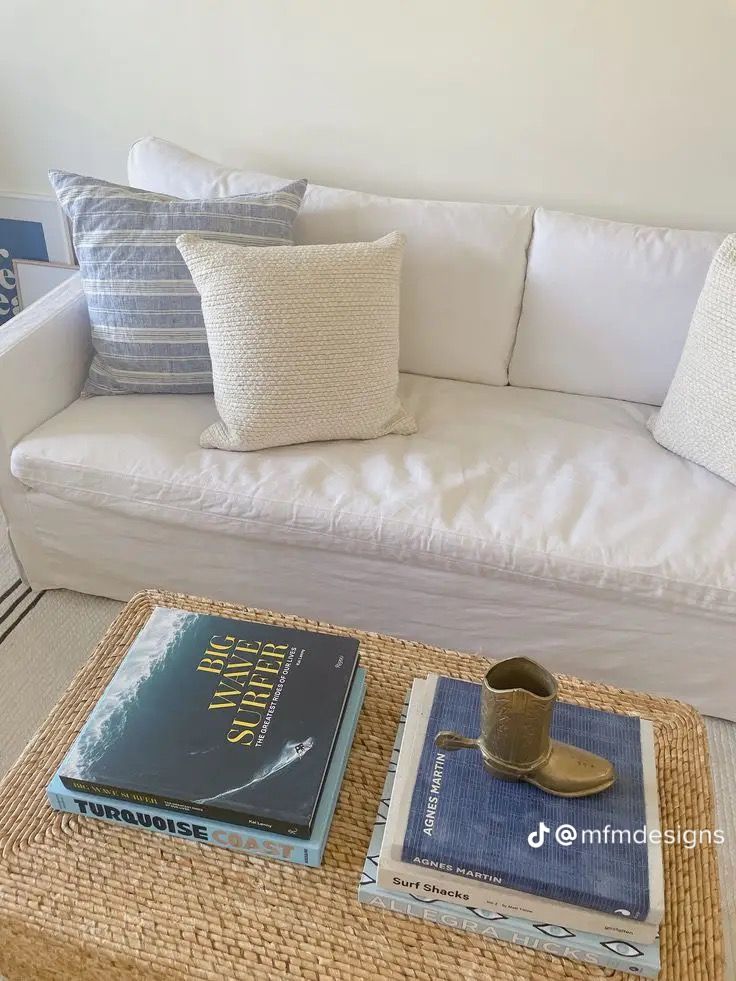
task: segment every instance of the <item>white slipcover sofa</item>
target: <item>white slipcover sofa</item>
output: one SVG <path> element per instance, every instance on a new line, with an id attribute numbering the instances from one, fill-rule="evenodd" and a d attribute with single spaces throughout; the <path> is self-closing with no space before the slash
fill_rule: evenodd
<path id="1" fill-rule="evenodd" d="M 419 422 L 416 436 L 302 445 L 244 454 L 200 449 L 198 435 L 216 415 L 212 396 L 125 396 L 78 399 L 90 355 L 86 306 L 78 279 L 70 280 L 0 331 L 0 498 L 19 563 L 35 588 L 65 587 L 124 600 L 141 587 L 156 586 L 266 607 L 494 656 L 528 654 L 561 671 L 686 699 L 708 713 L 736 720 L 736 488 L 658 446 L 645 426 L 667 391 L 709 263 L 723 234 L 650 228 L 530 208 L 396 199 L 311 186 L 296 228 L 301 243 L 371 239 L 398 228 L 408 239 L 402 287 L 401 398 Z M 236 193 L 266 186 L 277 178 L 222 168 L 151 137 L 131 149 L 130 183 L 186 197 Z"/>

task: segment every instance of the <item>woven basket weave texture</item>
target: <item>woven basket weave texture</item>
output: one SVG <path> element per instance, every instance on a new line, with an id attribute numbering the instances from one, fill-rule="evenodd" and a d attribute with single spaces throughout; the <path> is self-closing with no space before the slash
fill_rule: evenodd
<path id="1" fill-rule="evenodd" d="M 477 657 L 308 620 L 167 593 L 146 591 L 133 598 L 113 623 L 91 657 L 0 786 L 0 972 L 11 981 L 48 981 L 61 978 L 110 979 L 304 979 L 448 981 L 579 981 L 596 978 L 631 979 L 625 975 L 361 906 L 355 895 L 402 704 L 412 679 L 432 671 L 478 681 L 484 668 Z M 358 636 L 368 677 L 367 695 L 322 869 L 291 866 L 52 812 L 45 801 L 45 785 L 141 626 L 157 605 Z M 586 706 L 642 715 L 655 723 L 662 828 L 714 828 L 714 814 L 706 735 L 701 716 L 682 703 L 562 677 L 561 697 Z M 715 846 L 664 848 L 666 913 L 662 934 L 662 981 L 723 981 L 721 922 Z"/>

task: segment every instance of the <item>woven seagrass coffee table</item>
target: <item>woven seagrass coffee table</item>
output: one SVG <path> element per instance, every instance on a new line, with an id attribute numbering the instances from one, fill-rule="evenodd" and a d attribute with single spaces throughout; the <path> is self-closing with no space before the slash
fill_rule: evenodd
<path id="1" fill-rule="evenodd" d="M 631 977 L 389 913 L 361 907 L 356 892 L 403 699 L 413 677 L 434 671 L 478 681 L 483 667 L 476 657 L 306 620 L 149 590 L 136 596 L 120 613 L 89 660 L 0 787 L 0 972 L 10 981 L 64 979 L 263 979 L 278 978 L 440 981 L 524 981 Z M 291 866 L 52 812 L 45 802 L 45 785 L 151 609 L 157 604 L 358 636 L 368 677 L 367 695 L 322 869 Z M 705 730 L 697 712 L 680 703 L 562 678 L 561 697 L 586 705 L 641 715 L 655 722 L 662 827 L 713 828 L 713 805 Z M 667 907 L 662 940 L 662 981 L 722 981 L 721 922 L 715 848 L 664 848 Z"/>

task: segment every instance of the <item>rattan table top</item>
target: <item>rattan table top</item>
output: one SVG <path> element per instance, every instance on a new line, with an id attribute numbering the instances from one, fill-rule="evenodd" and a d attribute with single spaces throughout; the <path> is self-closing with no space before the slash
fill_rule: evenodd
<path id="1" fill-rule="evenodd" d="M 125 606 L 86 664 L 0 786 L 0 972 L 11 981 L 69 978 L 100 979 L 249 979 L 292 978 L 373 981 L 377 979 L 521 981 L 631 977 L 359 905 L 356 892 L 402 704 L 413 677 L 433 671 L 479 681 L 484 669 L 476 657 L 293 617 L 147 590 Z M 45 785 L 134 637 L 154 605 L 170 606 L 358 636 L 368 679 L 366 699 L 322 868 L 315 869 L 278 863 L 53 812 L 45 801 Z M 714 814 L 706 735 L 701 716 L 681 703 L 561 677 L 561 697 L 586 705 L 642 715 L 655 722 L 662 827 L 713 828 Z M 662 935 L 662 981 L 723 981 L 720 904 L 715 846 L 665 848 L 666 915 Z"/>

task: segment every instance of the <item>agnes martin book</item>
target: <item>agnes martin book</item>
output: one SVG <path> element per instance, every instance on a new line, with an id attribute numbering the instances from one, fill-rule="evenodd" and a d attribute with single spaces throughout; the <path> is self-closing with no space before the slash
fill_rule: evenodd
<path id="1" fill-rule="evenodd" d="M 140 631 L 59 768 L 59 775 L 66 788 L 308 839 L 358 663 L 358 642 L 354 639 L 157 606 Z"/>
<path id="2" fill-rule="evenodd" d="M 446 898 L 451 891 L 436 888 L 424 878 L 414 891 L 382 887 L 378 880 L 380 865 L 384 855 L 384 839 L 389 832 L 388 823 L 399 776 L 397 772 L 404 741 L 418 726 L 426 723 L 423 693 L 427 682 L 415 679 L 412 689 L 410 706 L 402 714 L 358 890 L 358 899 L 372 909 L 404 914 L 435 924 L 471 932 L 491 942 L 501 940 L 522 946 L 528 951 L 536 951 L 562 957 L 578 963 L 612 968 L 645 977 L 657 977 L 660 967 L 659 942 L 644 944 L 570 927 L 564 918 L 565 908 L 561 903 L 556 910 L 550 910 L 552 918 L 523 918 L 515 912 L 493 902 L 477 906 Z"/>
<path id="3" fill-rule="evenodd" d="M 613 759 L 619 776 L 614 787 L 594 797 L 571 800 L 549 796 L 529 784 L 497 780 L 485 773 L 478 753 L 447 753 L 435 747 L 434 735 L 442 729 L 472 732 L 478 721 L 480 685 L 449 678 L 429 676 L 413 724 L 407 726 L 379 865 L 378 884 L 387 890 L 423 894 L 471 907 L 490 907 L 514 916 L 557 923 L 570 928 L 650 945 L 657 939 L 664 906 L 661 845 L 638 841 L 633 831 L 660 830 L 652 724 L 647 721 L 560 702 L 555 711 L 552 735 Z M 552 831 L 562 826 L 581 830 L 577 839 L 567 846 L 556 841 Z M 542 822 L 551 832 L 539 849 L 530 845 L 529 834 L 537 832 Z M 606 827 L 618 836 L 602 837 Z"/>

